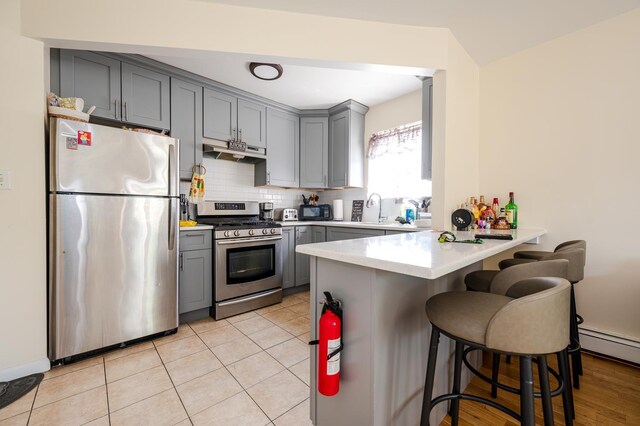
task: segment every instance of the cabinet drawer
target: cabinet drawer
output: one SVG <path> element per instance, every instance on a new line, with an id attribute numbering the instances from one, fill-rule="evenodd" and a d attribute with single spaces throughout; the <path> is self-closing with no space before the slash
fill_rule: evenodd
<path id="1" fill-rule="evenodd" d="M 212 230 L 197 231 L 193 231 L 181 231 L 180 234 L 179 245 L 180 243 L 180 251 L 198 250 L 203 249 L 208 249 L 212 248 Z"/>

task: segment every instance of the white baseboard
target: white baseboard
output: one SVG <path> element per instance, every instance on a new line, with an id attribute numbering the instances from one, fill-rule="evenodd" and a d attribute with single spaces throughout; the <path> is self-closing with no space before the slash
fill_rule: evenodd
<path id="1" fill-rule="evenodd" d="M 580 327 L 580 341 L 581 345 L 584 349 L 635 363 L 640 365 L 640 342 L 624 337 L 614 335 L 597 330 Z"/>
<path id="2" fill-rule="evenodd" d="M 47 357 L 39 360 L 26 364 L 3 370 L 0 370 L 0 382 L 8 381 L 27 376 L 31 374 L 40 373 L 50 370 L 50 361 Z"/>

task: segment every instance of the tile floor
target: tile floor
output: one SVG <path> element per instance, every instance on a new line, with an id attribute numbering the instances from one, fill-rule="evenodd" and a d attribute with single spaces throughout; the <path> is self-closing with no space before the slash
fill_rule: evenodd
<path id="1" fill-rule="evenodd" d="M 280 304 L 219 321 L 209 318 L 181 325 L 176 334 L 149 341 L 51 370 L 39 386 L 16 402 L 0 411 L 0 426 L 17 425 L 179 425 L 298 426 L 311 425 L 309 418 L 309 389 L 310 371 L 308 342 L 309 336 L 309 292 L 286 297 Z"/>

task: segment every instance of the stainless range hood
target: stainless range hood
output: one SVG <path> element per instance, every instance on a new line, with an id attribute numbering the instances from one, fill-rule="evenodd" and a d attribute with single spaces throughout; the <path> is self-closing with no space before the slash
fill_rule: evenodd
<path id="1" fill-rule="evenodd" d="M 203 153 L 211 156 L 216 159 L 255 164 L 265 160 L 267 158 L 264 149 L 248 147 L 246 151 L 237 151 L 228 149 L 228 143 L 207 138 L 203 138 Z"/>

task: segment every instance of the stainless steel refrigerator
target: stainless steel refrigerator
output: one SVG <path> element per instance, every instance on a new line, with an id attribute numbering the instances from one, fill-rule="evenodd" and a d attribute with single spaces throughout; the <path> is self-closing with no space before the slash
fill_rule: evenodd
<path id="1" fill-rule="evenodd" d="M 176 328 L 178 324 L 177 298 L 179 209 L 178 168 L 178 143 L 175 139 L 103 126 L 54 118 L 51 122 L 49 148 L 49 359 L 57 360 Z"/>

